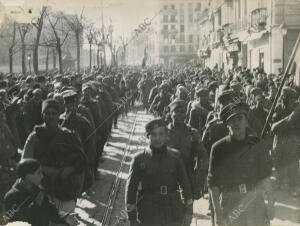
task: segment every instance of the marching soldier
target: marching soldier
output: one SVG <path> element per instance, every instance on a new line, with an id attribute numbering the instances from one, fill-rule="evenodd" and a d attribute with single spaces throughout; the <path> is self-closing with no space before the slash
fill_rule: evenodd
<path id="1" fill-rule="evenodd" d="M 170 103 L 170 99 L 171 97 L 168 91 L 169 87 L 168 84 L 164 83 L 162 83 L 159 88 L 158 94 L 157 94 L 152 103 L 149 110 L 151 111 L 149 112 L 154 112 L 154 114 L 158 116 L 163 118 L 165 116 L 166 110 L 166 109 Z"/>
<path id="2" fill-rule="evenodd" d="M 189 123 L 188 123 L 192 128 L 196 129 L 201 133 L 203 128 L 204 128 L 207 118 L 208 114 L 211 110 L 213 110 L 209 102 L 209 93 L 208 89 L 204 88 L 199 88 L 201 89 L 196 90 L 196 94 L 197 100 L 192 103 L 191 105 L 191 109 L 189 119 Z"/>
<path id="3" fill-rule="evenodd" d="M 253 129 L 257 136 L 260 136 L 261 133 L 267 117 L 268 113 L 265 109 L 264 107 L 265 105 L 265 98 L 264 98 L 262 90 L 259 88 L 252 88 L 251 93 L 252 97 L 253 95 L 254 106 L 252 106 L 249 112 L 249 123 L 251 124 L 251 128 Z"/>
<path id="4" fill-rule="evenodd" d="M 186 112 L 186 102 L 182 100 L 175 100 L 169 105 L 171 118 L 171 122 L 168 126 L 168 144 L 170 147 L 178 150 L 182 159 L 187 172 L 188 177 L 192 190 L 193 195 L 193 199 L 197 200 L 202 196 L 204 187 L 205 178 L 207 167 L 207 163 L 208 159 L 206 150 L 200 141 L 198 131 L 186 125 L 184 121 Z M 183 225 L 190 225 L 192 218 L 191 218 Z"/>
<path id="5" fill-rule="evenodd" d="M 85 117 L 78 113 L 78 104 L 79 102 L 78 95 L 75 91 L 71 90 L 67 90 L 62 93 L 63 98 L 64 96 L 66 112 L 60 116 L 62 120 L 61 126 L 66 128 L 73 132 L 77 135 L 80 140 L 88 160 L 88 173 L 86 174 L 84 191 L 85 190 L 90 187 L 93 183 L 94 175 L 97 175 L 96 146 L 96 136 L 94 136 L 91 124 Z"/>
<path id="6" fill-rule="evenodd" d="M 127 210 L 131 226 L 141 225 L 142 226 L 181 226 L 186 217 L 184 215 L 192 215 L 192 197 L 190 185 L 186 171 L 182 161 L 178 156 L 177 150 L 172 149 L 167 146 L 167 128 L 162 119 L 154 119 L 146 125 L 145 130 L 150 143 L 149 147 L 135 156 L 132 162 L 126 187 L 126 202 Z M 179 190 L 179 184 L 181 186 L 184 202 L 182 202 Z"/>
<path id="7" fill-rule="evenodd" d="M 41 163 L 42 169 L 45 176 L 42 182 L 46 190 L 54 199 L 55 204 L 60 207 L 60 210 L 67 212 L 75 208 L 76 200 L 81 194 L 84 182 L 85 172 L 86 174 L 87 159 L 79 139 L 72 133 L 68 130 L 60 127 L 58 123 L 59 115 L 59 103 L 53 99 L 46 99 L 42 105 L 42 114 L 45 124 L 35 127 L 33 132 L 29 136 L 25 144 L 22 159 L 27 158 L 33 158 L 37 160 Z"/>
<path id="8" fill-rule="evenodd" d="M 297 97 L 297 94 L 295 90 L 289 87 L 283 87 L 281 98 L 282 102 L 277 105 L 273 119 L 272 131 L 274 135 L 273 146 L 273 152 L 275 156 L 275 166 L 277 174 L 278 185 L 284 189 L 288 189 L 293 196 L 298 196 L 296 188 L 297 183 L 295 179 L 297 174 L 299 154 L 298 139 L 299 141 L 299 125 L 297 115 L 292 117 L 291 115 L 295 115 L 295 112 L 299 112 L 299 103 L 298 106 L 296 101 Z M 295 118 L 292 121 L 289 117 Z"/>
<path id="9" fill-rule="evenodd" d="M 243 103 L 236 104 L 230 103 L 220 112 L 220 117 L 229 128 L 229 134 L 214 144 L 212 148 L 209 165 L 208 180 L 209 191 L 212 199 L 215 216 L 216 225 L 243 226 L 248 226 L 269 225 L 269 221 L 274 217 L 274 201 L 271 189 L 272 189 L 269 177 L 271 173 L 270 159 L 267 151 L 257 137 L 252 136 L 247 134 L 248 118 L 247 120 L 248 106 Z M 268 204 L 265 207 L 265 198 Z"/>

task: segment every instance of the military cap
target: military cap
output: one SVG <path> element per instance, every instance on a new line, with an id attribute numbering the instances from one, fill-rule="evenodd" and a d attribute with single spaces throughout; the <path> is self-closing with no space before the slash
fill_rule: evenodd
<path id="1" fill-rule="evenodd" d="M 32 76 L 27 76 L 25 82 L 28 83 L 34 82 L 34 80 Z"/>
<path id="2" fill-rule="evenodd" d="M 167 83 L 162 83 L 159 87 L 160 91 L 162 89 L 168 89 L 169 87 Z"/>
<path id="3" fill-rule="evenodd" d="M 208 88 L 209 90 L 213 90 L 213 89 L 218 87 L 218 82 L 217 81 L 213 81 L 208 84 Z"/>
<path id="4" fill-rule="evenodd" d="M 170 108 L 170 112 L 172 112 L 178 108 L 185 108 L 186 110 L 187 105 L 186 107 L 186 102 L 184 100 L 176 99 L 175 100 L 167 106 Z"/>
<path id="5" fill-rule="evenodd" d="M 163 79 L 159 76 L 155 76 L 154 79 L 156 81 L 161 81 Z"/>
<path id="6" fill-rule="evenodd" d="M 290 87 L 286 86 L 284 87 L 283 87 L 282 91 L 282 95 L 284 95 L 288 98 L 297 98 L 297 94 L 296 90 Z"/>
<path id="7" fill-rule="evenodd" d="M 65 103 L 71 103 L 75 100 L 77 96 L 77 92 L 73 91 L 75 90 L 70 89 L 68 90 L 66 90 L 61 93 L 62 97 L 63 96 Z"/>
<path id="8" fill-rule="evenodd" d="M 255 95 L 253 96 L 262 95 L 263 94 L 262 89 L 258 87 L 253 87 L 250 92 L 250 94 Z"/>
<path id="9" fill-rule="evenodd" d="M 206 88 L 202 88 L 204 87 L 196 89 L 195 94 L 198 96 L 205 96 L 209 95 L 209 90 Z"/>
<path id="10" fill-rule="evenodd" d="M 222 104 L 227 103 L 225 102 L 230 102 L 233 98 L 234 91 L 231 89 L 226 89 L 219 93 L 218 97 L 218 101 Z"/>
<path id="11" fill-rule="evenodd" d="M 220 118 L 223 122 L 227 122 L 229 119 L 238 114 L 243 114 L 247 115 L 249 110 L 249 106 L 246 104 L 241 102 L 239 103 L 230 103 L 223 108 L 220 113 Z"/>
<path id="12" fill-rule="evenodd" d="M 177 91 L 179 92 L 183 92 L 187 94 L 189 93 L 189 92 L 186 87 L 185 87 L 181 85 L 177 87 Z"/>
<path id="13" fill-rule="evenodd" d="M 53 99 L 47 99 L 43 101 L 42 106 L 42 113 L 44 113 L 47 109 L 52 108 L 56 110 L 58 113 L 59 111 L 59 102 L 57 100 Z"/>
<path id="14" fill-rule="evenodd" d="M 59 74 L 55 76 L 54 79 L 57 80 L 61 79 L 62 78 L 62 74 Z"/>
<path id="15" fill-rule="evenodd" d="M 36 80 L 38 82 L 43 83 L 41 82 L 46 82 L 46 77 L 41 75 L 37 77 Z"/>
<path id="16" fill-rule="evenodd" d="M 234 88 L 237 87 L 241 88 L 241 83 L 236 80 L 234 80 L 230 82 L 230 88 Z"/>
<path id="17" fill-rule="evenodd" d="M 0 82 L 0 89 L 7 88 L 7 84 L 8 86 L 7 81 L 3 80 L 2 80 Z"/>
<path id="18" fill-rule="evenodd" d="M 61 85 L 64 86 L 68 86 L 70 83 L 70 79 L 67 77 L 63 77 L 61 80 Z"/>
<path id="19" fill-rule="evenodd" d="M 42 90 L 38 88 L 36 90 L 35 88 L 32 92 L 32 94 L 37 95 L 42 95 Z"/>
<path id="20" fill-rule="evenodd" d="M 162 127 L 166 127 L 166 125 L 164 121 L 162 120 L 164 119 L 158 118 L 156 119 L 154 119 L 147 123 L 145 126 L 146 135 L 149 136 L 152 131 L 157 128 Z"/>

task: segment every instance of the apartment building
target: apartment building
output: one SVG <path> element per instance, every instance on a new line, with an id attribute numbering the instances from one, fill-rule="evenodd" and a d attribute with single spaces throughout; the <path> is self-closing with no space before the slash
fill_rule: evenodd
<path id="1" fill-rule="evenodd" d="M 251 69 L 258 67 L 264 68 L 265 72 L 270 73 L 277 73 L 280 68 L 285 68 L 300 30 L 300 1 L 296 0 L 209 0 L 206 5 L 202 4 L 202 9 L 198 23 L 199 33 L 199 41 L 198 56 L 205 65 L 211 67 L 217 66 L 226 70 L 238 66 L 247 67 Z"/>
<path id="2" fill-rule="evenodd" d="M 197 58 L 197 51 L 199 43 L 198 32 L 196 29 L 197 21 L 202 10 L 202 0 L 160 0 L 160 12 L 154 24 L 154 31 L 150 39 L 152 47 L 150 53 L 150 61 L 154 64 L 164 64 L 168 65 L 185 63 L 193 59 Z"/>

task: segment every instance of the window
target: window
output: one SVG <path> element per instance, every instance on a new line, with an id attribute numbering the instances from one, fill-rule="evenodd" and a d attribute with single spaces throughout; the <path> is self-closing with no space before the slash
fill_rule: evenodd
<path id="1" fill-rule="evenodd" d="M 221 26 L 221 12 L 220 8 L 217 12 L 218 16 L 218 26 Z"/>
<path id="2" fill-rule="evenodd" d="M 171 48 L 171 52 L 176 52 L 176 46 L 172 45 Z"/>
<path id="3" fill-rule="evenodd" d="M 171 30 L 175 30 L 176 28 L 174 24 L 171 25 Z"/>
<path id="4" fill-rule="evenodd" d="M 163 22 L 168 22 L 168 15 L 164 15 L 163 18 Z"/>
<path id="5" fill-rule="evenodd" d="M 175 9 L 175 5 L 172 4 L 171 7 L 171 9 Z"/>
<path id="6" fill-rule="evenodd" d="M 186 35 L 182 34 L 180 36 L 180 42 L 183 43 L 185 42 L 185 36 Z"/>
<path id="7" fill-rule="evenodd" d="M 164 46 L 164 52 L 169 52 L 169 46 Z"/>
<path id="8" fill-rule="evenodd" d="M 184 25 L 180 25 L 180 32 L 184 32 Z"/>
<path id="9" fill-rule="evenodd" d="M 165 10 L 169 8 L 167 7 L 169 6 L 165 5 L 163 7 Z"/>
<path id="10" fill-rule="evenodd" d="M 185 52 L 185 47 L 186 46 L 182 45 L 180 47 L 180 52 Z"/>
<path id="11" fill-rule="evenodd" d="M 189 23 L 193 23 L 193 14 L 189 14 Z"/>
<path id="12" fill-rule="evenodd" d="M 189 51 L 194 51 L 193 45 L 189 45 Z"/>
<path id="13" fill-rule="evenodd" d="M 168 25 L 164 25 L 163 28 L 164 30 L 168 30 Z"/>
<path id="14" fill-rule="evenodd" d="M 193 41 L 193 35 L 189 35 L 189 42 L 192 43 Z"/>
<path id="15" fill-rule="evenodd" d="M 197 9 L 200 10 L 201 10 L 201 3 L 197 3 Z"/>
<path id="16" fill-rule="evenodd" d="M 192 12 L 193 10 L 193 3 L 188 3 L 188 8 L 189 12 Z"/>
<path id="17" fill-rule="evenodd" d="M 175 22 L 175 15 L 171 15 L 170 21 L 173 22 Z"/>
<path id="18" fill-rule="evenodd" d="M 264 52 L 260 52 L 259 55 L 259 67 L 263 69 L 264 69 Z"/>
<path id="19" fill-rule="evenodd" d="M 168 40 L 168 35 L 163 35 L 163 42 L 165 42 L 165 44 Z"/>
<path id="20" fill-rule="evenodd" d="M 184 15 L 180 15 L 180 23 L 184 23 Z"/>

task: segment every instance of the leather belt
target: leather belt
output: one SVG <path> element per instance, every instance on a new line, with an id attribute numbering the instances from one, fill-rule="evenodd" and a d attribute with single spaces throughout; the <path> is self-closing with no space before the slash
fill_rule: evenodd
<path id="1" fill-rule="evenodd" d="M 177 189 L 172 188 L 168 188 L 168 186 L 164 185 L 161 186 L 157 188 L 142 189 L 141 192 L 141 193 L 146 194 L 153 194 L 166 195 L 171 194 L 177 191 Z"/>

